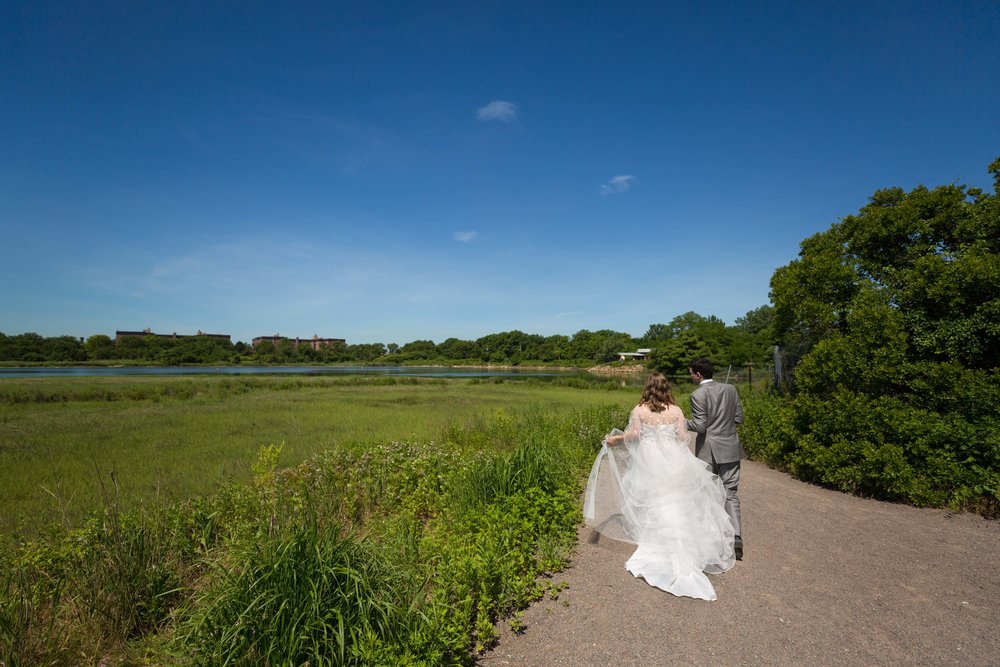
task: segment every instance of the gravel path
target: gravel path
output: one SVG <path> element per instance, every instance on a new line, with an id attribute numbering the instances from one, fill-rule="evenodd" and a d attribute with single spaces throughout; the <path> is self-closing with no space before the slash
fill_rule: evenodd
<path id="1" fill-rule="evenodd" d="M 995 561 L 1000 557 L 1000 523 L 978 517 L 867 500 L 809 485 L 753 461 L 743 461 L 741 491 L 746 557 L 729 572 L 711 577 L 719 598 L 714 603 L 671 596 L 631 576 L 623 566 L 634 547 L 600 538 L 583 526 L 573 565 L 554 579 L 569 583 L 556 600 L 545 599 L 523 612 L 524 632 L 516 636 L 503 622 L 499 644 L 477 661 L 481 666 L 677 665 L 1000 665 L 1000 572 Z"/>

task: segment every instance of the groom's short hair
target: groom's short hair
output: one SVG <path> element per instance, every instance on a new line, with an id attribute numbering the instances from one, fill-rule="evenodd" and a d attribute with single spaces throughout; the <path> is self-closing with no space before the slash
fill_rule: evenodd
<path id="1" fill-rule="evenodd" d="M 713 376 L 713 367 L 710 361 L 704 357 L 691 361 L 689 365 L 689 370 L 700 374 L 704 379 L 711 379 Z"/>

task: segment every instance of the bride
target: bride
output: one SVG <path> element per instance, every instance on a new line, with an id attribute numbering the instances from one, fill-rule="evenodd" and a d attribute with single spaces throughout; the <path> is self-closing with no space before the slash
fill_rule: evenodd
<path id="1" fill-rule="evenodd" d="M 637 548 L 624 566 L 635 576 L 643 578 L 650 584 L 675 595 L 710 600 L 716 600 L 714 588 L 705 575 L 725 572 L 734 565 L 734 529 L 725 509 L 725 490 L 719 478 L 691 453 L 683 414 L 670 393 L 668 380 L 661 374 L 655 372 L 647 379 L 640 403 L 632 410 L 628 426 L 624 433 L 616 428 L 605 439 L 592 469 L 585 494 L 584 514 L 588 524 L 607 537 L 636 544 Z"/>

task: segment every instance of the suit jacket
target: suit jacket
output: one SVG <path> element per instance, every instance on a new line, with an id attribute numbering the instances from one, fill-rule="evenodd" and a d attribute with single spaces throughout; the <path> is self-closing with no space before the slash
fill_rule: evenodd
<path id="1" fill-rule="evenodd" d="M 734 386 L 713 381 L 702 383 L 693 393 L 690 398 L 691 419 L 686 420 L 687 429 L 696 432 L 695 456 L 700 459 L 709 463 L 714 459 L 716 463 L 728 463 L 740 461 L 746 455 L 739 440 L 736 426 L 743 422 L 744 415 L 740 399 Z"/>

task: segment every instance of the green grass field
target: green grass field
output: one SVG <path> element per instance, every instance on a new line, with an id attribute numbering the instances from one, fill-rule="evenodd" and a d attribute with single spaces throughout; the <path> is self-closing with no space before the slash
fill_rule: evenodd
<path id="1" fill-rule="evenodd" d="M 255 377 L 139 378 L 41 378 L 0 380 L 0 528 L 7 539 L 29 535 L 54 522 L 76 526 L 87 513 L 102 506 L 103 490 L 116 483 L 126 503 L 158 503 L 211 493 L 225 483 L 249 479 L 251 463 L 262 446 L 284 443 L 278 466 L 295 465 L 322 450 L 402 440 L 423 441 L 442 439 L 449 427 L 462 426 L 500 411 L 516 412 L 535 407 L 551 413 L 602 405 L 630 406 L 637 401 L 639 390 L 605 385 L 564 384 L 539 381 L 493 381 L 358 377 L 340 378 Z"/>

